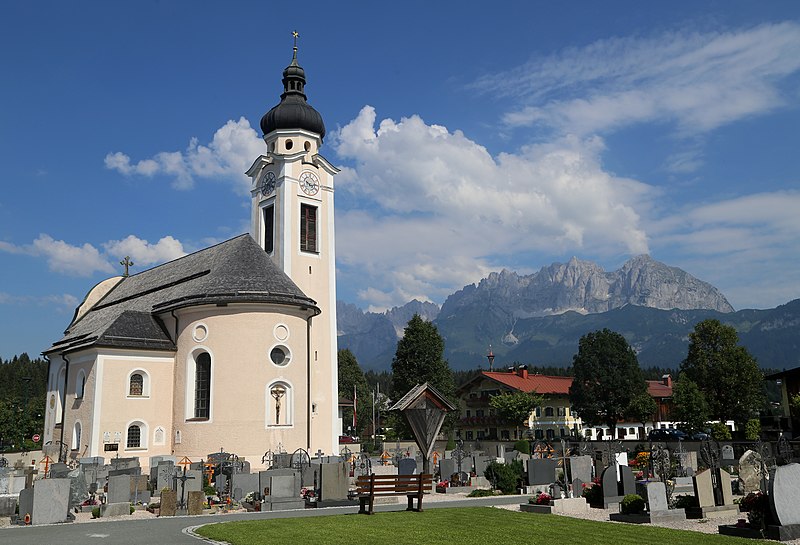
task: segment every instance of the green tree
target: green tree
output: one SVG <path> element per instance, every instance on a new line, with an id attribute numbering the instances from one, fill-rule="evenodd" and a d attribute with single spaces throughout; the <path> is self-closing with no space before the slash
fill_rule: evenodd
<path id="1" fill-rule="evenodd" d="M 682 423 L 688 432 L 704 431 L 710 415 L 708 405 L 704 395 L 698 387 L 698 385 L 684 374 L 680 374 L 673 388 L 673 405 L 672 416 L 673 420 Z"/>
<path id="2" fill-rule="evenodd" d="M 764 401 L 763 375 L 754 357 L 743 347 L 738 345 L 738 335 L 732 326 L 723 325 L 719 320 L 709 319 L 698 323 L 689 335 L 690 341 L 687 357 L 681 365 L 681 371 L 696 384 L 705 397 L 712 417 L 721 421 L 733 420 L 738 424 L 743 424 L 761 407 Z"/>
<path id="3" fill-rule="evenodd" d="M 357 404 L 356 408 L 357 414 L 356 429 L 352 432 L 358 436 L 367 426 L 370 420 L 372 411 L 372 397 L 365 376 L 360 367 L 354 354 L 348 349 L 338 351 L 338 391 L 341 398 L 352 400 L 354 395 L 354 388 L 357 392 Z M 346 431 L 352 422 L 353 411 L 350 407 L 343 411 L 343 424 Z"/>
<path id="4" fill-rule="evenodd" d="M 500 417 L 509 422 L 515 424 L 516 436 L 519 437 L 519 427 L 521 423 L 526 422 L 532 411 L 544 402 L 544 396 L 531 392 L 516 391 L 512 393 L 508 392 L 490 397 L 489 402 L 490 406 L 495 409 Z"/>
<path id="5" fill-rule="evenodd" d="M 583 422 L 591 426 L 601 424 L 608 426 L 612 434 L 616 436 L 616 424 L 624 417 L 633 399 L 646 391 L 646 384 L 642 376 L 635 353 L 621 334 L 604 329 L 583 335 L 579 342 L 578 352 L 573 358 L 574 379 L 569 393 L 570 403 Z"/>
<path id="6" fill-rule="evenodd" d="M 404 336 L 398 342 L 395 356 L 392 363 L 392 387 L 391 396 L 394 402 L 398 400 L 415 386 L 426 382 L 433 386 L 449 399 L 458 405 L 454 397 L 454 385 L 453 376 L 448 363 L 444 358 L 444 342 L 435 325 L 422 319 L 419 315 L 415 314 L 408 323 L 404 331 Z M 410 430 L 402 418 L 395 417 L 392 421 L 401 437 L 411 437 Z M 457 414 L 452 413 L 445 422 L 444 431 L 447 432 L 452 428 Z"/>
<path id="7" fill-rule="evenodd" d="M 644 425 L 649 421 L 653 421 L 658 409 L 658 405 L 651 395 L 645 391 L 632 398 L 625 412 L 625 416 L 630 419 L 643 424 L 639 428 L 640 437 L 644 439 Z"/>

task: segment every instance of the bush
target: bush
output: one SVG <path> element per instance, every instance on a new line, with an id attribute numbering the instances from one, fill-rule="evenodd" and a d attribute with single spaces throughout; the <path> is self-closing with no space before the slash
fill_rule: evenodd
<path id="1" fill-rule="evenodd" d="M 711 425 L 711 435 L 716 441 L 731 440 L 731 434 L 730 429 L 723 423 L 719 422 Z"/>
<path id="2" fill-rule="evenodd" d="M 488 489 L 475 489 L 469 493 L 467 497 L 486 497 L 495 495 L 493 491 Z"/>
<path id="3" fill-rule="evenodd" d="M 100 508 L 98 507 L 96 507 L 92 509 L 91 514 L 92 512 L 92 517 L 93 519 L 100 518 Z"/>
<path id="4" fill-rule="evenodd" d="M 518 485 L 522 479 L 523 471 L 522 461 L 516 460 L 508 464 L 493 462 L 488 465 L 485 471 L 485 476 L 493 483 L 494 487 L 498 489 L 504 494 L 512 494 L 516 492 Z"/>
<path id="5" fill-rule="evenodd" d="M 209 485 L 206 485 L 203 490 L 205 495 L 208 496 L 215 496 L 216 494 L 216 490 L 213 486 Z"/>
<path id="6" fill-rule="evenodd" d="M 695 495 L 680 495 L 675 498 L 675 509 L 682 509 L 695 507 L 699 507 L 699 503 Z"/>
<path id="7" fill-rule="evenodd" d="M 637 494 L 627 494 L 620 503 L 620 509 L 623 514 L 639 514 L 643 512 L 645 508 L 645 502 L 643 498 Z"/>
<path id="8" fill-rule="evenodd" d="M 527 440 L 521 439 L 514 443 L 514 449 L 518 452 L 526 454 L 530 454 L 530 444 Z"/>
<path id="9" fill-rule="evenodd" d="M 135 511 L 136 509 L 134 505 L 132 503 L 130 506 L 130 514 L 132 515 Z"/>
<path id="10" fill-rule="evenodd" d="M 761 433 L 761 425 L 759 419 L 749 419 L 745 425 L 744 431 L 745 435 L 745 439 L 754 441 L 758 439 Z"/>

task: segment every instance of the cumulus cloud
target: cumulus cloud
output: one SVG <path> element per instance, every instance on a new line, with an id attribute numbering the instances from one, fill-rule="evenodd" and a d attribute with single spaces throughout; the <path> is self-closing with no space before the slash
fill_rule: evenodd
<path id="1" fill-rule="evenodd" d="M 119 274 L 120 268 L 115 265 L 122 257 L 129 256 L 136 265 L 142 267 L 158 264 L 186 255 L 183 244 L 171 236 L 164 237 L 154 244 L 132 235 L 120 240 L 114 240 L 99 244 L 103 251 L 89 243 L 74 245 L 62 240 L 56 240 L 48 234 L 41 234 L 31 244 L 17 245 L 6 242 L 0 242 L 0 250 L 9 253 L 28 255 L 46 259 L 49 268 L 54 272 L 71 276 L 89 277 L 99 272 L 110 275 Z"/>
<path id="2" fill-rule="evenodd" d="M 680 30 L 651 37 L 629 37 L 604 39 L 580 48 L 571 48 L 544 58 L 538 58 L 503 73 L 486 75 L 472 84 L 475 89 L 513 99 L 518 106 L 505 114 L 504 121 L 511 126 L 545 125 L 565 133 L 586 134 L 607 132 L 629 125 L 651 121 L 675 123 L 683 133 L 702 133 L 743 118 L 773 110 L 785 104 L 784 88 L 788 77 L 800 71 L 800 23 L 784 22 L 724 32 L 696 32 Z"/>
<path id="3" fill-rule="evenodd" d="M 53 305 L 70 309 L 77 307 L 80 301 L 74 296 L 69 294 L 58 294 L 41 296 L 19 295 L 15 295 L 3 292 L 0 292 L 0 304 L 11 305 L 28 305 L 33 304 L 39 306 L 46 306 Z"/>
<path id="4" fill-rule="evenodd" d="M 182 243 L 171 236 L 162 237 L 157 243 L 152 244 L 133 235 L 130 235 L 123 240 L 114 240 L 104 243 L 103 247 L 106 253 L 111 256 L 130 256 L 136 265 L 147 266 L 172 260 L 182 256 L 186 254 Z"/>
<path id="5" fill-rule="evenodd" d="M 638 208 L 645 208 L 656 191 L 651 187 L 631 179 L 616 177 L 602 170 L 599 157 L 604 145 L 599 137 L 584 138 L 566 137 L 551 143 L 525 147 L 517 153 L 502 153 L 496 157 L 459 131 L 451 132 L 445 127 L 426 124 L 418 115 L 396 121 L 387 118 L 376 124 L 376 111 L 367 105 L 356 118 L 332 136 L 338 156 L 355 162 L 338 187 L 369 201 L 369 206 L 339 213 L 337 220 L 337 256 L 345 275 L 350 268 L 371 275 L 375 283 L 364 285 L 361 295 L 368 303 L 402 304 L 412 297 L 436 299 L 511 261 L 516 253 L 582 251 L 596 255 L 620 253 L 647 253 L 648 239 L 640 225 Z"/>
<path id="6" fill-rule="evenodd" d="M 207 145 L 200 145 L 198 138 L 192 138 L 184 151 L 160 152 L 149 158 L 133 162 L 129 156 L 121 151 L 107 154 L 105 158 L 105 165 L 108 169 L 115 170 L 127 176 L 136 175 L 150 177 L 161 175 L 173 178 L 173 186 L 178 189 L 189 189 L 194 186 L 195 178 L 213 179 L 231 184 L 237 193 L 246 194 L 250 191 L 250 182 L 244 171 L 258 156 L 266 151 L 263 141 L 245 118 L 241 117 L 238 121 L 230 120 L 215 132 L 211 142 Z"/>

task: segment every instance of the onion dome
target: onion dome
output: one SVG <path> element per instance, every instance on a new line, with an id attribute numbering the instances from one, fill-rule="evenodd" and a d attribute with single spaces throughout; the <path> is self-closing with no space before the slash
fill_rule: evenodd
<path id="1" fill-rule="evenodd" d="M 304 69 L 297 64 L 297 48 L 295 35 L 295 45 L 293 49 L 293 59 L 283 72 L 282 80 L 284 88 L 280 103 L 267 112 L 261 119 L 260 126 L 264 136 L 277 129 L 302 129 L 319 134 L 321 139 L 325 136 L 325 127 L 320 113 L 307 103 L 307 98 L 304 92 L 306 82 Z"/>

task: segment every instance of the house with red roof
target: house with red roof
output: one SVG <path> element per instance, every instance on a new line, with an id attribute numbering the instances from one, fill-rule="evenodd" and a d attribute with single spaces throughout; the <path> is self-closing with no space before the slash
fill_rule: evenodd
<path id="1" fill-rule="evenodd" d="M 569 402 L 569 390 L 574 378 L 566 376 L 552 376 L 530 373 L 526 365 L 504 371 L 482 371 L 458 389 L 457 394 L 461 400 L 460 416 L 458 428 L 461 438 L 467 441 L 513 441 L 530 438 L 551 440 L 563 437 L 584 437 L 592 441 L 610 437 L 609 430 L 604 426 L 585 428 L 579 416 L 574 413 Z M 669 419 L 672 405 L 672 380 L 670 375 L 666 375 L 659 381 L 647 381 L 648 392 L 657 402 L 658 409 L 652 420 L 644 423 L 634 422 L 618 422 L 619 438 L 638 439 L 641 427 L 647 434 L 651 429 L 675 427 Z M 493 396 L 516 392 L 534 392 L 544 396 L 544 402 L 531 413 L 524 426 L 501 418 L 490 405 L 489 400 Z"/>

